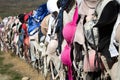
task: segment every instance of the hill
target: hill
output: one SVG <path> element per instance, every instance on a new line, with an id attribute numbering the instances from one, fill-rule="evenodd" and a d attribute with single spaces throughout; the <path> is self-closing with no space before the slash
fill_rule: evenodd
<path id="1" fill-rule="evenodd" d="M 48 1 L 46 0 L 0 0 L 0 15 L 2 18 L 6 16 L 13 16 L 17 15 L 21 13 L 29 12 L 35 9 L 40 5 Z"/>

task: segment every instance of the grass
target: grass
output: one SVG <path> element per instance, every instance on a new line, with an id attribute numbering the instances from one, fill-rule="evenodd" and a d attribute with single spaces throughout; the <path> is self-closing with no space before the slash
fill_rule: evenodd
<path id="1" fill-rule="evenodd" d="M 2 51 L 0 51 L 0 55 L 2 55 Z"/>
<path id="2" fill-rule="evenodd" d="M 48 1 L 46 0 L 0 0 L 0 16 L 3 18 L 9 16 L 16 16 L 20 14 L 21 13 L 25 13 L 26 11 L 26 13 L 36 9 L 38 6 Z"/>
<path id="3" fill-rule="evenodd" d="M 0 74 L 5 75 L 7 75 L 11 77 L 11 79 L 9 80 L 21 80 L 23 76 L 17 72 L 10 69 L 15 65 L 11 64 L 5 64 L 3 63 L 4 57 L 1 57 L 2 53 L 1 51 L 0 53 Z"/>

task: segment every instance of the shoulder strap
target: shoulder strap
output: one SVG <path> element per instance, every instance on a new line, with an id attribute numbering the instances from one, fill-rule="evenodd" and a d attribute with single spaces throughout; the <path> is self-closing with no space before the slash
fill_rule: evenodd
<path id="1" fill-rule="evenodd" d="M 78 19 L 78 6 L 76 5 L 75 11 L 73 16 L 73 20 L 72 20 L 75 25 Z"/>
<path id="2" fill-rule="evenodd" d="M 77 24 L 76 23 L 78 19 L 78 15 L 79 17 L 78 12 L 78 8 L 80 5 L 82 1 L 83 0 L 76 0 L 76 6 L 75 11 L 73 17 L 73 23 Z"/>
<path id="3" fill-rule="evenodd" d="M 76 0 L 76 1 L 78 5 L 79 7 L 80 5 L 82 1 L 83 0 Z"/>
<path id="4" fill-rule="evenodd" d="M 115 56 L 119 55 L 119 53 L 116 48 L 116 46 L 115 48 L 116 42 L 115 37 L 117 28 L 119 27 L 120 21 L 120 14 L 119 12 L 117 19 L 113 28 L 113 29 L 110 41 L 109 49 L 111 56 L 111 57 L 115 57 Z M 115 45 L 114 46 L 114 44 L 115 44 Z"/>
<path id="5" fill-rule="evenodd" d="M 107 3 L 111 2 L 109 1 L 114 1 L 112 0 L 103 0 L 99 2 L 95 10 L 97 14 L 97 19 L 99 19 L 103 10 Z"/>

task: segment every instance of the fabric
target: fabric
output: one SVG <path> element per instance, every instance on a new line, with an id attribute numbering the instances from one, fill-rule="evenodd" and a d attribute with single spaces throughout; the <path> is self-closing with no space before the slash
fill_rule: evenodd
<path id="1" fill-rule="evenodd" d="M 36 9 L 36 14 L 33 16 L 32 17 L 38 20 L 40 21 L 38 22 L 41 22 L 45 16 L 49 14 L 47 7 L 47 4 L 45 3 L 41 5 Z"/>
<path id="2" fill-rule="evenodd" d="M 19 14 L 18 17 L 20 22 L 23 23 L 24 22 L 24 18 L 25 14 Z"/>
<path id="3" fill-rule="evenodd" d="M 60 8 L 61 6 L 63 10 L 64 10 L 68 13 L 69 12 L 69 8 L 70 10 L 74 3 L 74 0 L 58 0 L 57 4 Z"/>
<path id="4" fill-rule="evenodd" d="M 31 32 L 33 32 L 34 33 L 30 33 L 33 35 L 29 35 L 30 40 L 32 40 L 32 39 L 36 41 L 37 43 L 38 41 L 38 33 L 39 35 L 38 29 L 35 29 Z M 35 31 L 36 30 L 37 30 L 37 32 Z"/>
<path id="5" fill-rule="evenodd" d="M 119 54 L 117 50 L 114 45 L 115 41 L 116 30 L 118 26 L 120 23 L 120 12 L 118 16 L 118 17 L 114 26 L 113 31 L 111 37 L 110 45 L 109 46 L 109 50 L 112 58 L 113 57 L 120 55 Z"/>
<path id="6" fill-rule="evenodd" d="M 99 16 L 100 15 L 100 19 L 99 17 L 97 24 L 93 27 L 97 27 L 98 29 L 99 38 L 98 51 L 102 53 L 106 58 L 107 56 L 107 59 L 111 59 L 111 57 L 110 53 L 108 49 L 109 49 L 110 40 L 114 25 L 116 21 L 118 16 L 119 8 L 118 9 L 119 6 L 117 2 L 113 0 L 113 1 L 108 2 L 104 7 L 101 13 L 101 15 L 99 13 L 100 10 L 98 8 L 97 12 Z"/>
<path id="7" fill-rule="evenodd" d="M 19 37 L 17 33 L 14 34 L 14 38 L 13 42 L 16 43 L 18 42 Z"/>
<path id="8" fill-rule="evenodd" d="M 35 21 L 33 17 L 29 17 L 28 22 L 28 32 L 30 35 L 30 31 L 31 32 L 36 28 L 40 27 L 40 22 Z"/>
<path id="9" fill-rule="evenodd" d="M 22 24 L 22 28 L 24 31 L 23 35 L 24 33 L 24 40 L 23 40 L 25 45 L 29 46 L 29 39 L 28 32 L 27 28 L 26 23 L 24 23 Z"/>
<path id="10" fill-rule="evenodd" d="M 65 25 L 63 29 L 63 33 L 64 39 L 68 42 L 66 43 L 71 44 L 73 40 L 74 35 L 76 30 L 76 25 L 77 27 L 76 23 L 78 18 L 78 8 L 76 8 L 73 18 L 72 22 L 70 22 Z"/>
<path id="11" fill-rule="evenodd" d="M 69 0 L 58 0 L 58 4 L 59 3 L 61 8 L 58 15 L 58 21 L 57 26 L 55 32 L 58 33 L 58 48 L 60 54 L 61 52 L 61 46 L 63 39 L 62 31 L 63 29 L 63 12 L 67 5 L 68 1 Z"/>
<path id="12" fill-rule="evenodd" d="M 54 12 L 55 11 L 59 12 L 59 10 L 57 6 L 57 0 L 48 0 L 47 3 L 47 8 L 50 13 Z"/>
<path id="13" fill-rule="evenodd" d="M 87 5 L 88 4 L 91 4 L 92 2 L 88 0 L 81 0 L 80 8 L 79 9 L 79 13 L 82 15 L 92 16 L 93 13 L 94 15 L 95 8 L 97 4 L 99 1 L 95 1 L 94 4 L 92 4 L 93 8 L 88 7 Z M 87 3 L 87 4 L 86 4 L 86 3 Z"/>
<path id="14" fill-rule="evenodd" d="M 26 23 L 23 23 L 22 26 L 22 28 L 24 31 L 25 36 L 28 36 L 28 33 Z"/>
<path id="15" fill-rule="evenodd" d="M 96 54 L 95 50 L 90 50 L 89 52 L 88 50 L 88 55 L 85 55 L 84 60 L 84 67 L 83 65 L 84 72 L 94 72 L 96 69 L 94 61 L 95 63 L 94 59 L 95 61 L 95 54 Z"/>
<path id="16" fill-rule="evenodd" d="M 55 32 L 58 33 L 58 48 L 60 54 L 61 52 L 61 46 L 63 38 L 62 32 L 63 26 L 63 10 L 62 7 L 58 15 L 58 21 Z"/>
<path id="17" fill-rule="evenodd" d="M 29 36 L 34 36 L 37 32 L 38 34 L 39 28 L 38 27 L 36 28 L 29 33 Z"/>
<path id="18" fill-rule="evenodd" d="M 35 47 L 34 49 L 34 45 L 35 41 L 30 41 L 30 51 L 31 61 L 35 62 L 36 58 L 34 51 Z"/>
<path id="19" fill-rule="evenodd" d="M 27 13 L 24 17 L 24 21 L 27 21 L 29 17 L 29 15 Z"/>
<path id="20" fill-rule="evenodd" d="M 51 34 L 51 29 L 54 27 L 52 26 L 56 26 L 52 23 L 55 23 L 55 18 L 51 16 L 49 20 L 48 29 L 48 30 L 47 34 Z"/>
<path id="21" fill-rule="evenodd" d="M 0 28 L 3 28 L 5 26 L 2 24 L 0 24 Z"/>
<path id="22" fill-rule="evenodd" d="M 74 42 L 78 42 L 80 44 L 84 45 L 85 40 L 83 39 L 85 39 L 84 36 L 83 26 L 84 28 L 83 23 L 83 21 L 85 16 L 81 16 L 80 21 L 77 26 L 74 38 Z M 82 19 L 82 17 L 83 17 L 83 18 Z"/>
<path id="23" fill-rule="evenodd" d="M 67 44 L 61 54 L 61 59 L 62 63 L 68 67 L 68 76 L 69 80 L 73 80 L 72 75 L 72 64 L 70 54 L 71 50 L 71 46 L 74 36 L 76 29 L 76 25 L 78 24 L 76 24 L 78 17 L 78 7 L 76 7 L 73 17 L 73 20 L 65 25 L 63 29 L 63 36 L 64 38 L 67 42 Z"/>
<path id="24" fill-rule="evenodd" d="M 29 46 L 29 37 L 25 37 L 27 38 L 24 38 L 24 45 L 25 45 Z"/>
<path id="25" fill-rule="evenodd" d="M 23 43 L 24 35 L 24 30 L 22 28 L 21 33 L 19 36 L 19 39 L 21 43 Z"/>
<path id="26" fill-rule="evenodd" d="M 111 1 L 114 1 L 112 0 L 104 0 L 100 2 L 97 7 L 96 10 L 98 16 L 96 17 L 99 19 L 105 6 Z"/>
<path id="27" fill-rule="evenodd" d="M 46 54 L 52 54 L 50 55 L 54 54 L 58 45 L 58 41 L 56 40 L 51 40 L 48 45 L 47 49 Z"/>
<path id="28" fill-rule="evenodd" d="M 68 44 L 72 43 L 72 41 L 74 34 L 76 30 L 76 26 L 71 22 L 67 24 L 63 29 L 63 34 L 64 38 L 67 42 Z"/>
<path id="29" fill-rule="evenodd" d="M 72 64 L 70 55 L 71 49 L 72 48 L 68 45 L 67 44 L 61 54 L 61 59 L 62 63 L 68 67 L 68 76 L 69 80 L 73 80 L 72 75 Z"/>
<path id="30" fill-rule="evenodd" d="M 37 8 L 37 9 L 33 11 L 33 15 L 29 17 L 28 22 L 28 33 L 29 33 L 33 30 L 38 27 L 40 27 L 40 24 L 42 20 L 43 20 L 45 16 L 49 14 L 46 3 L 45 3 L 41 5 Z"/>
<path id="31" fill-rule="evenodd" d="M 42 21 L 41 24 L 41 31 L 45 36 L 47 33 L 49 24 L 49 20 L 51 16 L 51 14 L 50 14 L 46 16 L 45 17 Z"/>
<path id="32" fill-rule="evenodd" d="M 118 0 L 117 1 L 120 5 L 120 0 Z"/>

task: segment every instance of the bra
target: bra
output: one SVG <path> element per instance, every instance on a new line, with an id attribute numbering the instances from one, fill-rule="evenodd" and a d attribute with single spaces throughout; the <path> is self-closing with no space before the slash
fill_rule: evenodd
<path id="1" fill-rule="evenodd" d="M 24 21 L 27 21 L 29 17 L 29 15 L 27 13 L 24 17 Z"/>
<path id="2" fill-rule="evenodd" d="M 76 24 L 78 17 L 78 8 L 77 5 L 73 16 L 73 20 L 65 25 L 63 28 L 63 33 L 62 31 L 64 39 L 68 42 L 67 43 L 65 47 L 64 48 L 64 49 L 61 54 L 61 59 L 62 63 L 68 67 L 68 76 L 69 80 L 73 80 L 72 75 L 72 62 L 70 58 L 72 58 L 70 56 L 71 48 L 71 44 L 72 44 L 76 29 L 76 25 L 78 24 Z"/>
<path id="3" fill-rule="evenodd" d="M 63 28 L 63 36 L 65 40 L 66 40 L 68 44 L 71 44 L 73 40 L 76 29 L 76 25 L 78 24 L 76 24 L 78 17 L 78 8 L 77 6 L 74 13 L 73 20 L 72 21 L 67 23 Z"/>

